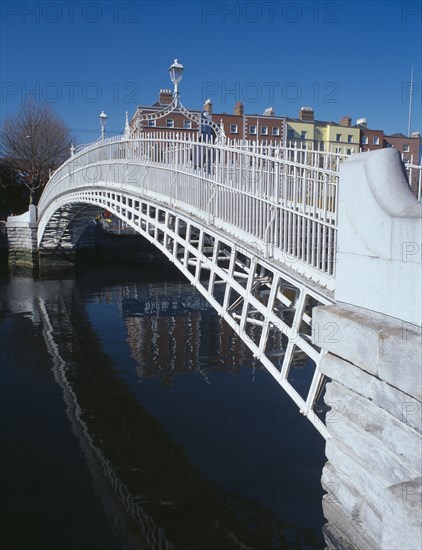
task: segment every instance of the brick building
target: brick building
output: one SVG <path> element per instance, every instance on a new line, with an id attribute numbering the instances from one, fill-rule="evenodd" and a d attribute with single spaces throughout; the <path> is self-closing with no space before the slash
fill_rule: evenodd
<path id="1" fill-rule="evenodd" d="M 198 131 L 198 126 L 196 122 L 189 119 L 181 112 L 176 109 L 167 115 L 156 119 L 152 117 L 150 120 L 140 122 L 139 117 L 150 114 L 154 115 L 164 110 L 172 103 L 173 97 L 172 91 L 168 89 L 161 89 L 159 95 L 158 101 L 150 106 L 138 106 L 130 122 L 133 137 L 138 137 L 141 132 L 170 131 L 192 133 Z M 200 116 L 201 111 L 192 111 L 195 115 Z"/>
<path id="2" fill-rule="evenodd" d="M 393 147 L 399 150 L 401 154 L 404 161 L 413 163 L 418 164 L 419 158 L 420 137 L 418 133 L 412 134 L 412 136 L 408 137 L 400 133 L 397 133 L 389 135 L 384 135 L 384 147 Z"/>
<path id="3" fill-rule="evenodd" d="M 401 133 L 386 135 L 383 130 L 375 130 L 367 128 L 367 121 L 365 117 L 362 119 L 358 119 L 355 128 L 360 128 L 360 137 L 361 149 L 363 152 L 377 150 L 384 148 L 394 147 L 399 151 L 405 164 L 419 165 L 421 161 L 421 141 L 419 132 L 415 132 L 409 137 Z M 409 168 L 408 173 L 412 190 L 416 195 L 418 194 L 419 180 L 419 170 Z"/>
<path id="4" fill-rule="evenodd" d="M 276 116 L 272 108 L 267 108 L 263 114 L 245 114 L 243 103 L 239 101 L 235 104 L 233 113 L 214 113 L 212 102 L 208 99 L 201 110 L 189 111 L 199 117 L 204 110 L 215 124 L 223 124 L 227 139 L 244 139 L 263 142 L 274 142 L 283 145 L 297 145 L 318 150 L 328 150 L 349 154 L 380 149 L 393 146 L 399 150 L 405 163 L 420 164 L 421 155 L 420 150 L 421 144 L 420 133 L 415 133 L 409 138 L 400 133 L 385 136 L 384 131 L 368 128 L 366 118 L 359 119 L 353 127 L 351 116 L 344 116 L 337 122 L 316 120 L 312 107 L 302 107 L 297 119 Z M 130 122 L 133 137 L 139 136 L 141 132 L 167 131 L 193 134 L 199 131 L 197 122 L 188 118 L 178 109 L 158 118 L 152 116 L 150 120 L 140 121 L 139 118 L 149 114 L 153 115 L 166 110 L 173 100 L 173 92 L 168 89 L 161 89 L 157 103 L 149 106 L 138 106 Z M 410 176 L 412 190 L 417 196 L 419 184 L 419 170 L 411 169 Z"/>
<path id="5" fill-rule="evenodd" d="M 285 134 L 286 118 L 276 116 L 272 108 L 266 109 L 262 115 L 256 114 L 250 115 L 244 113 L 244 106 L 242 102 L 237 102 L 232 114 L 224 113 L 214 113 L 211 101 L 209 99 L 205 102 L 202 111 L 194 110 L 190 111 L 199 117 L 203 111 L 207 112 L 214 123 L 219 124 L 223 123 L 225 134 L 228 139 L 243 139 L 276 142 L 285 145 Z M 175 110 L 156 120 L 152 119 L 148 121 L 138 121 L 141 116 L 157 113 L 165 109 L 171 104 L 173 97 L 171 90 L 160 90 L 158 101 L 151 106 L 138 106 L 130 122 L 133 137 L 137 136 L 142 132 L 162 130 L 193 133 L 198 131 L 198 124 L 188 118 L 179 110 Z"/>
<path id="6" fill-rule="evenodd" d="M 403 160 L 405 164 L 416 165 L 420 165 L 420 145 L 421 141 L 419 133 L 414 133 L 410 138 L 400 133 L 396 133 L 394 134 L 384 136 L 384 147 L 393 147 L 400 151 Z M 420 171 L 413 168 L 409 168 L 408 171 L 409 182 L 413 192 L 420 195 Z"/>
<path id="7" fill-rule="evenodd" d="M 376 130 L 367 128 L 367 122 L 366 118 L 362 118 L 357 120 L 355 127 L 360 130 L 360 147 L 362 152 L 373 150 L 376 150 L 384 148 L 384 134 L 383 130 Z"/>

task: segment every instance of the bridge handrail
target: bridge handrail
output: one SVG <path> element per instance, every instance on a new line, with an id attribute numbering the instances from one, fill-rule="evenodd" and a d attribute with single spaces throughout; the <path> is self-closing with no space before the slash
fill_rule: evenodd
<path id="1" fill-rule="evenodd" d="M 176 149 L 175 144 L 183 145 L 191 152 L 196 150 L 191 147 L 199 147 L 202 152 L 208 150 L 215 151 L 224 151 L 230 153 L 243 155 L 249 159 L 252 167 L 252 160 L 268 161 L 295 168 L 315 170 L 320 174 L 330 177 L 330 185 L 336 184 L 338 177 L 339 166 L 348 157 L 344 153 L 326 152 L 306 148 L 281 146 L 273 142 L 257 143 L 253 141 L 239 140 L 230 140 L 224 145 L 200 141 L 195 135 L 171 133 L 148 134 L 140 138 L 129 138 L 119 135 L 90 144 L 62 164 L 52 175 L 46 186 L 39 205 L 39 212 L 43 209 L 43 201 L 51 191 L 51 187 L 58 184 L 63 177 L 67 177 L 66 168 L 70 165 L 74 165 L 79 168 L 103 161 L 113 161 L 118 162 L 124 160 L 127 164 L 141 160 L 150 164 L 165 165 L 174 169 L 173 158 L 168 154 L 183 153 L 183 149 Z M 161 143 L 173 146 L 159 152 L 161 156 L 159 161 L 143 155 L 116 157 L 108 146 L 116 144 L 140 144 L 158 144 Z M 100 159 L 98 154 L 95 159 L 88 157 L 89 153 L 105 149 L 107 154 L 107 147 L 109 154 Z M 163 162 L 166 154 L 168 162 Z M 151 153 L 151 148 L 146 152 Z M 86 161 L 81 163 L 81 159 Z"/>
<path id="2" fill-rule="evenodd" d="M 197 145 L 216 151 L 224 150 L 228 152 L 237 153 L 253 158 L 286 164 L 292 166 L 307 168 L 315 168 L 321 173 L 328 175 L 337 176 L 340 164 L 347 158 L 347 154 L 335 152 L 327 152 L 308 148 L 280 146 L 277 142 L 261 142 L 257 144 L 255 141 L 228 139 L 224 145 L 198 140 L 197 136 L 192 134 L 186 134 L 172 133 L 149 133 L 139 138 L 128 138 L 122 135 L 115 136 L 86 145 L 74 155 L 66 160 L 52 175 L 46 186 L 45 190 L 69 164 L 77 163 L 78 167 L 84 166 L 79 161 L 90 152 L 104 148 L 112 144 L 119 143 L 127 144 L 132 143 L 167 143 L 184 144 L 189 147 Z M 308 158 L 315 157 L 319 159 L 324 159 L 324 165 L 316 167 L 315 163 L 301 162 L 296 158 L 300 153 Z M 115 157 L 101 160 L 122 160 Z M 140 157 L 131 159 L 126 157 L 123 160 L 139 160 Z M 84 165 L 92 164 L 89 160 Z M 269 152 L 274 153 L 269 156 Z"/>
<path id="3" fill-rule="evenodd" d="M 49 203 L 61 193 L 67 192 L 74 186 L 92 186 L 93 180 L 87 178 L 88 171 L 100 169 L 104 165 L 119 171 L 119 176 L 106 176 L 109 183 L 128 183 L 122 173 L 122 167 L 137 166 L 143 169 L 161 170 L 160 174 L 168 183 L 164 184 L 150 181 L 143 191 L 173 204 L 177 194 L 177 207 L 191 212 L 196 211 L 211 224 L 218 219 L 221 226 L 232 227 L 234 231 L 264 245 L 270 256 L 287 255 L 294 261 L 302 261 L 333 281 L 335 273 L 334 255 L 337 236 L 337 185 L 340 164 L 348 157 L 344 153 L 318 151 L 300 147 L 286 147 L 270 141 L 260 143 L 243 140 L 229 140 L 224 144 L 202 141 L 198 135 L 161 132 L 144 134 L 140 137 L 115 136 L 87 146 L 65 162 L 54 174 L 46 186 L 39 204 L 40 219 Z M 138 188 L 144 186 L 144 178 L 134 179 L 131 183 Z M 176 178 L 182 180 L 176 192 L 172 182 Z M 256 220 L 245 220 L 252 211 Z"/>
<path id="4" fill-rule="evenodd" d="M 269 158 L 268 151 L 287 153 L 301 152 L 307 155 L 319 155 L 327 159 L 336 159 L 336 167 L 350 155 L 343 152 L 323 151 L 306 147 L 302 147 L 295 142 L 293 146 L 280 145 L 280 143 L 275 141 L 261 141 L 258 143 L 253 140 L 247 140 L 227 139 L 225 144 L 221 144 L 200 140 L 198 134 L 174 132 L 159 132 L 155 133 L 149 132 L 140 137 L 130 138 L 123 135 L 118 135 L 105 139 L 99 139 L 91 143 L 78 146 L 74 149 L 75 154 L 67 159 L 51 176 L 55 175 L 60 169 L 76 159 L 80 158 L 86 153 L 94 149 L 104 147 L 112 143 L 156 142 L 167 143 L 170 141 L 176 143 L 184 143 L 187 145 L 199 145 L 218 150 L 222 149 L 233 152 L 240 152 L 246 155 L 255 156 L 264 160 Z M 279 158 L 274 155 L 269 155 L 272 159 L 274 156 L 278 160 L 290 161 L 284 157 Z"/>

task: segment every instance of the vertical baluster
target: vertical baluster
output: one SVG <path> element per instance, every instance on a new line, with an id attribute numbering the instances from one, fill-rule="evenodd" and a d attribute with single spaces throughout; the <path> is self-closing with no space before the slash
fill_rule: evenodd
<path id="1" fill-rule="evenodd" d="M 322 234 L 320 246 L 321 252 L 321 265 L 320 267 L 323 272 L 328 272 L 327 266 L 326 261 L 327 263 L 327 227 L 324 223 L 322 226 Z"/>
<path id="2" fill-rule="evenodd" d="M 312 227 L 311 234 L 311 260 L 310 262 L 313 267 L 317 266 L 316 265 L 316 260 L 315 262 L 316 254 L 316 240 L 317 222 L 313 219 L 311 226 Z"/>

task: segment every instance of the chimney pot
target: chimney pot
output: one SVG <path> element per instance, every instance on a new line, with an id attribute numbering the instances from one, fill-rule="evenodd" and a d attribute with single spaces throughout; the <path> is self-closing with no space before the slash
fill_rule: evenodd
<path id="1" fill-rule="evenodd" d="M 340 126 L 351 127 L 351 124 L 352 120 L 350 116 L 349 115 L 345 115 L 347 116 L 343 116 L 339 121 Z"/>
<path id="2" fill-rule="evenodd" d="M 204 104 L 203 109 L 206 112 L 211 115 L 212 115 L 213 111 L 213 107 L 212 103 L 210 99 L 207 99 Z"/>
<path id="3" fill-rule="evenodd" d="M 170 89 L 160 89 L 159 98 L 159 103 L 162 105 L 169 105 L 173 100 L 173 95 Z"/>
<path id="4" fill-rule="evenodd" d="M 244 113 L 244 106 L 242 102 L 241 101 L 237 101 L 234 108 L 234 114 L 237 115 L 243 115 Z"/>
<path id="5" fill-rule="evenodd" d="M 314 121 L 314 112 L 312 108 L 310 107 L 301 107 L 301 109 L 299 113 L 299 119 L 302 121 Z"/>

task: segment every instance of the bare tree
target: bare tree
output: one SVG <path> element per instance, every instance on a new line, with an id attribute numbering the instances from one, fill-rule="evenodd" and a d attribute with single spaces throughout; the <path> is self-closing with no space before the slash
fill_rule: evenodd
<path id="1" fill-rule="evenodd" d="M 46 103 L 39 104 L 32 100 L 22 103 L 18 112 L 14 115 L 5 118 L 2 130 L 0 134 L 0 143 L 3 156 L 11 159 L 15 168 L 27 174 L 23 181 L 30 191 L 30 204 L 32 204 L 35 190 L 47 182 L 49 175 L 49 171 L 55 169 L 68 157 L 72 140 L 69 129 L 61 118 L 54 113 L 50 105 Z"/>

